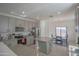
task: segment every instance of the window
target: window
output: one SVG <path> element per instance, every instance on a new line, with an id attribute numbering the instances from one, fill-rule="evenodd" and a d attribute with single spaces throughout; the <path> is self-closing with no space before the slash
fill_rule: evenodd
<path id="1" fill-rule="evenodd" d="M 61 36 L 62 38 L 66 38 L 67 36 L 67 31 L 66 27 L 56 27 L 56 36 Z"/>

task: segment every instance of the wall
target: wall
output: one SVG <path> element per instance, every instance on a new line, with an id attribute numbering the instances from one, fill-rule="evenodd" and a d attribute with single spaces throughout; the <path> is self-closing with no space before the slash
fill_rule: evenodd
<path id="1" fill-rule="evenodd" d="M 53 18 L 45 19 L 46 20 L 41 20 L 40 22 L 41 26 L 40 24 L 41 33 L 41 37 L 50 37 L 52 33 L 55 37 L 55 28 L 60 26 L 64 26 L 67 27 L 68 35 L 68 41 L 70 45 L 76 45 L 76 38 L 75 25 L 75 10 L 73 9 L 63 14 L 57 15 L 59 16 L 54 16 Z"/>

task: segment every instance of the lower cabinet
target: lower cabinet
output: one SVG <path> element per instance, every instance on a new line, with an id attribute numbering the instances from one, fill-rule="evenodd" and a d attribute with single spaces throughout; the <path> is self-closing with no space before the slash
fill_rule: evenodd
<path id="1" fill-rule="evenodd" d="M 28 36 L 27 39 L 27 45 L 31 45 L 34 44 L 34 37 L 32 36 Z"/>
<path id="2" fill-rule="evenodd" d="M 51 52 L 51 43 L 49 42 L 38 40 L 39 51 L 43 53 L 48 54 Z"/>

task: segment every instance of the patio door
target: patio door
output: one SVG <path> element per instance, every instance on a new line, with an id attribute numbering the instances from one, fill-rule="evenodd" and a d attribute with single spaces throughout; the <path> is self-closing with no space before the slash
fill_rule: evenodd
<path id="1" fill-rule="evenodd" d="M 60 36 L 64 39 L 68 38 L 67 37 L 67 28 L 65 27 L 56 27 L 56 36 Z"/>
<path id="2" fill-rule="evenodd" d="M 67 40 L 68 42 L 67 38 L 68 40 L 67 29 L 66 27 L 56 27 L 56 38 L 57 36 L 63 38 L 61 40 L 64 46 L 67 46 L 68 44 Z"/>

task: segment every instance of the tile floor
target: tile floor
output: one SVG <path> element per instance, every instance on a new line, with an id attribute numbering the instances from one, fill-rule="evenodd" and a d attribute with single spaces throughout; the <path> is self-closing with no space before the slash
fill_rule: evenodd
<path id="1" fill-rule="evenodd" d="M 16 56 L 16 54 L 10 49 L 2 42 L 0 42 L 0 56 Z"/>
<path id="2" fill-rule="evenodd" d="M 15 43 L 16 44 L 12 43 L 15 41 L 10 40 L 8 41 L 3 42 L 14 52 L 19 56 L 38 56 L 36 55 L 41 56 L 68 56 L 69 55 L 68 48 L 68 47 L 61 46 L 56 44 L 52 44 L 52 51 L 47 55 L 43 53 L 38 51 L 35 45 L 29 45 L 31 46 L 23 45 L 19 44 L 19 45 Z"/>

